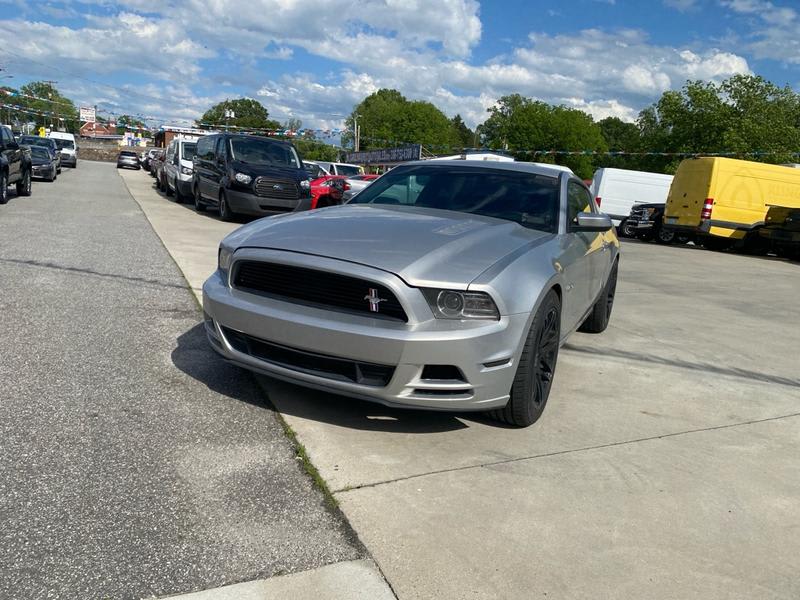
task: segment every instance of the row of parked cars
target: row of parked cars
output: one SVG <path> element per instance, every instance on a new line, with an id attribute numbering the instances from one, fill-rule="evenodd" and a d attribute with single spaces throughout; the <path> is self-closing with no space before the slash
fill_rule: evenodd
<path id="1" fill-rule="evenodd" d="M 674 176 L 654 173 L 609 168 L 597 169 L 590 186 L 596 202 L 614 221 L 620 235 L 665 244 L 693 242 L 714 250 L 735 249 L 754 254 L 774 253 L 788 258 L 800 258 L 800 170 L 794 165 L 775 165 L 718 157 L 699 157 L 682 160 Z"/>
<path id="2" fill-rule="evenodd" d="M 45 137 L 30 135 L 15 135 L 10 127 L 0 124 L 0 204 L 8 203 L 8 186 L 15 185 L 17 196 L 29 196 L 32 191 L 32 179 L 41 179 L 53 182 L 61 172 L 63 166 L 77 167 L 77 148 L 73 134 L 61 132 L 51 132 Z"/>
<path id="3" fill-rule="evenodd" d="M 117 163 L 118 168 L 145 169 L 156 179 L 157 188 L 180 202 L 194 202 L 197 211 L 217 210 L 223 220 L 232 220 L 238 215 L 265 216 L 298 210 L 319 208 L 342 203 L 369 185 L 378 176 L 365 174 L 360 166 L 346 163 L 302 160 L 291 143 L 264 137 L 240 134 L 218 133 L 195 139 L 175 137 L 165 149 L 150 149 L 138 155 L 132 150 L 121 151 Z"/>

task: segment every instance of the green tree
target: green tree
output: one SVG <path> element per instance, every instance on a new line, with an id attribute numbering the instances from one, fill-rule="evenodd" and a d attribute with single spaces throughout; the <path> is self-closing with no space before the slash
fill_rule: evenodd
<path id="1" fill-rule="evenodd" d="M 146 124 L 141 120 L 129 115 L 122 115 L 116 120 L 118 134 L 123 134 L 128 129 L 147 129 Z"/>
<path id="2" fill-rule="evenodd" d="M 456 114 L 451 120 L 451 122 L 460 145 L 464 148 L 472 148 L 477 146 L 476 135 L 464 122 L 460 114 Z"/>
<path id="3" fill-rule="evenodd" d="M 461 145 L 451 121 L 437 108 L 428 101 L 409 101 L 397 90 L 381 89 L 366 98 L 356 106 L 346 121 L 347 132 L 342 137 L 343 145 L 353 147 L 353 131 L 356 114 L 361 132 L 360 148 L 364 150 L 394 146 L 411 143 L 418 143 L 429 147 L 435 152 L 451 151 Z"/>
<path id="4" fill-rule="evenodd" d="M 776 163 L 791 161 L 800 144 L 800 97 L 788 87 L 779 87 L 758 76 L 736 75 L 720 84 L 698 81 L 688 81 L 680 91 L 666 91 L 657 102 L 640 113 L 638 123 L 643 147 L 654 152 L 678 153 L 678 156 L 650 157 L 642 162 L 652 170 L 674 171 L 682 158 L 679 153 L 693 154 L 728 153 L 744 159 Z"/>
<path id="5" fill-rule="evenodd" d="M 339 161 L 339 151 L 336 147 L 314 139 L 299 137 L 301 138 L 292 138 L 291 140 L 303 159 L 327 161 Z"/>
<path id="6" fill-rule="evenodd" d="M 287 130 L 296 132 L 302 128 L 302 120 L 295 118 L 289 118 L 282 126 Z"/>
<path id="7" fill-rule="evenodd" d="M 608 117 L 597 122 L 608 148 L 608 152 L 636 153 L 641 151 L 641 143 L 640 132 L 637 124 L 623 121 L 617 117 Z M 599 157 L 598 166 L 638 170 L 641 162 L 641 157 L 636 155 L 611 155 L 603 157 Z"/>
<path id="8" fill-rule="evenodd" d="M 19 91 L 23 96 L 14 103 L 25 107 L 31 111 L 30 120 L 35 121 L 37 126 L 53 127 L 57 129 L 62 128 L 68 132 L 77 132 L 79 127 L 78 116 L 78 111 L 73 101 L 61 94 L 51 82 L 35 81 L 22 86 Z"/>
<path id="9" fill-rule="evenodd" d="M 201 126 L 207 126 L 223 129 L 227 126 L 248 129 L 280 129 L 280 123 L 269 118 L 268 110 L 257 100 L 245 98 L 226 100 L 213 106 L 204 113 L 197 124 Z M 226 111 L 233 111 L 233 117 L 226 117 Z"/>
<path id="10" fill-rule="evenodd" d="M 562 106 L 554 106 L 514 94 L 500 99 L 496 105 L 489 109 L 490 116 L 479 128 L 483 141 L 491 148 L 506 149 L 520 160 L 557 163 L 569 167 L 579 176 L 585 178 L 591 177 L 598 158 L 596 153 L 605 153 L 608 147 L 600 128 L 589 115 L 579 110 Z M 533 151 L 555 151 L 551 154 L 537 153 Z M 575 154 L 561 154 L 565 151 Z"/>

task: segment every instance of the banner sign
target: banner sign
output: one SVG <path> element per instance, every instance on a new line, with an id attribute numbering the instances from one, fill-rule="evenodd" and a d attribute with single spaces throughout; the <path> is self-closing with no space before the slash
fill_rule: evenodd
<path id="1" fill-rule="evenodd" d="M 420 160 L 422 155 L 422 145 L 418 144 L 415 144 L 406 146 L 394 148 L 389 148 L 369 151 L 351 152 L 346 155 L 345 161 L 349 163 L 366 165 L 367 164 L 383 164 L 404 162 Z"/>
<path id="2" fill-rule="evenodd" d="M 96 122 L 96 109 L 93 107 L 80 107 L 79 118 L 81 122 Z"/>

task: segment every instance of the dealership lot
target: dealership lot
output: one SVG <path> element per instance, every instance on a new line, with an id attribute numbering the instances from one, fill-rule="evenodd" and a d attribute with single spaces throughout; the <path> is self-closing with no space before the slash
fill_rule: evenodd
<path id="1" fill-rule="evenodd" d="M 800 521 L 800 466 L 796 460 L 800 430 L 800 384 L 796 351 L 800 328 L 793 316 L 799 265 L 780 260 L 710 252 L 692 246 L 672 247 L 625 242 L 615 313 L 609 330 L 601 336 L 575 335 L 563 349 L 548 410 L 536 426 L 524 430 L 508 429 L 475 415 L 449 415 L 399 411 L 260 379 L 267 393 L 297 434 L 350 521 L 400 598 L 475 597 L 748 597 L 795 598 L 800 591 L 795 575 Z M 213 271 L 216 241 L 233 227 L 165 201 L 137 173 L 124 173 L 125 180 L 185 274 Z M 188 275 L 191 288 L 199 290 L 203 276 Z"/>
<path id="2" fill-rule="evenodd" d="M 797 354 L 800 329 L 795 312 L 800 264 L 772 259 L 625 242 L 616 305 L 609 330 L 600 336 L 576 334 L 563 349 L 547 411 L 536 425 L 525 430 L 504 427 L 482 417 L 392 410 L 260 378 L 226 365 L 207 348 L 184 277 L 195 294 L 215 266 L 218 240 L 237 226 L 167 200 L 142 171 L 115 172 L 112 165 L 85 162 L 53 188 L 37 184 L 32 198 L 15 199 L 0 212 L 3 326 L 0 384 L 4 397 L 3 511 L 12 516 L 3 532 L 3 595 L 47 598 L 34 581 L 47 581 L 53 597 L 75 597 L 90 591 L 118 598 L 196 590 L 364 557 L 364 551 L 342 523 L 322 507 L 322 496 L 302 474 L 264 393 L 294 431 L 357 534 L 399 598 L 689 598 L 797 598 L 800 515 L 800 377 Z"/>

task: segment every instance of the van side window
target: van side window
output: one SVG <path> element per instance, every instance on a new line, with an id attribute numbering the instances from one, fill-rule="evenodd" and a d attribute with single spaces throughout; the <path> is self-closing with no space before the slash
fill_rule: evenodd
<path id="1" fill-rule="evenodd" d="M 581 185 L 574 181 L 568 181 L 568 187 L 567 210 L 567 222 L 568 228 L 576 222 L 578 213 L 583 212 L 595 212 L 592 201 L 591 194 Z"/>
<path id="2" fill-rule="evenodd" d="M 196 152 L 196 156 L 202 159 L 206 159 L 210 146 L 209 138 L 205 137 L 199 140 L 197 144 Z"/>
<path id="3" fill-rule="evenodd" d="M 225 151 L 225 137 L 219 137 L 217 141 L 216 148 L 214 153 L 218 159 L 225 159 L 226 154 Z"/>

